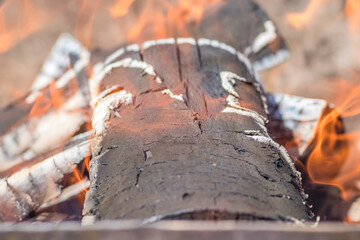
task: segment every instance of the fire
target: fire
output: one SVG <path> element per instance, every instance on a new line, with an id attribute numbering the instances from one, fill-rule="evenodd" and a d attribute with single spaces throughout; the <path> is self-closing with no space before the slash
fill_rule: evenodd
<path id="1" fill-rule="evenodd" d="M 117 18 L 126 15 L 131 5 L 133 4 L 134 0 L 119 0 L 119 1 L 115 3 L 112 7 L 109 8 L 109 11 L 112 17 Z"/>
<path id="2" fill-rule="evenodd" d="M 34 5 L 31 1 L 27 0 L 15 0 L 11 1 L 5 1 L 1 7 L 0 5 L 0 54 L 8 51 L 18 43 L 33 33 L 41 29 L 45 24 L 49 22 L 49 13 L 42 11 L 39 7 Z"/>
<path id="3" fill-rule="evenodd" d="M 305 12 L 301 13 L 291 13 L 286 15 L 287 20 L 291 26 L 298 30 L 300 30 L 310 22 L 312 18 L 320 7 L 329 0 L 311 0 L 306 9 Z"/>
<path id="4" fill-rule="evenodd" d="M 322 184 L 337 185 L 342 191 L 343 196 L 346 200 L 352 197 L 350 190 L 353 186 L 355 180 L 359 178 L 360 172 L 360 164 L 359 160 L 360 148 L 360 131 L 357 130 L 345 132 L 338 120 L 339 116 L 344 119 L 359 116 L 360 112 L 360 100 L 359 96 L 360 92 L 360 85 L 352 90 L 346 99 L 339 106 L 332 110 L 321 119 L 317 127 L 314 148 L 308 159 L 307 166 L 307 171 L 313 182 Z"/>
<path id="5" fill-rule="evenodd" d="M 75 36 L 85 47 L 89 47 L 92 39 L 92 35 L 94 22 L 96 14 L 99 10 L 99 6 L 101 2 L 100 0 L 91 1 L 89 0 L 82 0 L 80 8 L 77 14 L 76 24 L 75 29 Z"/>
<path id="6" fill-rule="evenodd" d="M 128 33 L 127 37 L 130 42 L 137 42 L 151 39 L 155 39 L 173 37 L 187 37 L 190 35 L 185 27 L 189 24 L 198 24 L 201 20 L 203 16 L 205 8 L 220 1 L 221 0 L 184 0 L 180 1 L 154 0 L 147 0 L 135 26 Z"/>
<path id="7" fill-rule="evenodd" d="M 359 34 L 360 32 L 360 1 L 358 0 L 347 0 L 344 12 L 347 18 L 348 24 L 349 33 L 352 34 Z"/>
<path id="8" fill-rule="evenodd" d="M 48 94 L 46 90 L 41 91 L 36 99 L 34 104 L 29 114 L 29 118 L 33 118 L 45 114 L 48 110 L 52 109 L 56 110 L 60 108 L 66 101 L 67 94 L 66 93 L 64 89 L 60 89 L 55 86 L 55 82 L 51 81 L 48 88 L 49 92 Z M 77 91 L 77 86 L 72 86 L 71 92 L 72 91 Z"/>

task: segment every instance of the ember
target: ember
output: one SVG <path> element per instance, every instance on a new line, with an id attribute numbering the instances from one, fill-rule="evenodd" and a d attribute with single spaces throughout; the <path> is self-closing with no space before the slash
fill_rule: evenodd
<path id="1" fill-rule="evenodd" d="M 360 59 L 360 2 L 356 0 L 339 1 L 317 0 L 296 3 L 284 0 L 275 5 L 268 1 L 208 0 L 177 1 L 157 0 L 129 0 L 62 2 L 54 5 L 37 0 L 0 1 L 0 81 L 5 86 L 1 95 L 0 144 L 0 219 L 4 221 L 24 221 L 81 219 L 85 223 L 109 219 L 144 219 L 149 222 L 167 219 L 198 219 L 273 220 L 294 222 L 320 220 L 359 222 L 360 182 L 360 130 L 359 69 Z"/>

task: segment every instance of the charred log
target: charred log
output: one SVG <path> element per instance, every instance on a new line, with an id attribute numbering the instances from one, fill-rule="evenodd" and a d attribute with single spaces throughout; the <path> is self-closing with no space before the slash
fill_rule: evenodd
<path id="1" fill-rule="evenodd" d="M 185 38 L 144 42 L 141 46 L 131 48 L 133 54 L 141 59 L 128 57 L 125 50 L 112 61 L 107 60 L 99 65 L 91 81 L 92 101 L 94 112 L 92 124 L 96 137 L 92 147 L 93 157 L 90 166 L 90 174 L 91 186 L 86 198 L 84 210 L 84 221 L 91 219 L 127 219 L 131 218 L 170 219 L 259 219 L 276 220 L 309 219 L 311 215 L 305 201 L 305 195 L 301 189 L 300 178 L 284 148 L 273 141 L 267 132 L 265 125 L 267 121 L 267 103 L 261 84 L 254 73 L 247 58 L 228 45 L 214 40 Z"/>

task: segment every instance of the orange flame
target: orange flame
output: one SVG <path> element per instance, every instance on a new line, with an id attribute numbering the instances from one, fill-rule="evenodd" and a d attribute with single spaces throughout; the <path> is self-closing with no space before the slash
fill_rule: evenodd
<path id="1" fill-rule="evenodd" d="M 0 8 L 0 54 L 8 51 L 20 41 L 33 33 L 37 31 L 42 27 L 49 21 L 48 17 L 49 13 L 45 13 L 35 6 L 28 0 L 16 0 L 12 1 L 6 1 Z M 13 13 L 16 12 L 21 12 L 21 14 L 16 14 L 16 18 Z"/>
<path id="2" fill-rule="evenodd" d="M 185 37 L 189 35 L 186 29 L 187 24 L 198 24 L 202 19 L 205 8 L 211 4 L 221 1 L 219 0 L 184 0 L 180 1 L 152 0 L 148 0 L 145 5 L 136 24 L 129 32 L 127 36 L 130 42 L 137 42 L 151 39 L 173 37 L 178 37 L 180 36 Z"/>
<path id="3" fill-rule="evenodd" d="M 52 108 L 56 110 L 60 108 L 66 101 L 66 93 L 64 89 L 58 88 L 55 85 L 55 81 L 50 81 L 48 89 L 49 93 L 48 94 L 46 90 L 41 91 L 37 97 L 33 106 L 29 114 L 29 118 L 33 118 L 42 115 Z M 77 87 L 76 85 L 74 90 L 72 86 L 71 92 L 72 91 L 77 91 Z"/>
<path id="4" fill-rule="evenodd" d="M 82 0 L 81 6 L 78 12 L 77 17 L 75 29 L 75 36 L 85 47 L 89 48 L 92 37 L 93 26 L 96 14 L 98 10 L 101 1 L 99 0 L 92 1 L 88 0 Z"/>
<path id="5" fill-rule="evenodd" d="M 353 34 L 359 34 L 360 32 L 360 1 L 358 0 L 347 0 L 344 12 L 347 18 L 348 22 L 348 28 L 350 33 Z"/>
<path id="6" fill-rule="evenodd" d="M 305 12 L 301 13 L 291 13 L 286 15 L 287 20 L 289 24 L 293 27 L 298 30 L 300 30 L 306 26 L 310 22 L 312 18 L 320 7 L 321 7 L 321 5 L 325 3 L 328 0 L 311 0 L 306 9 Z"/>
<path id="7" fill-rule="evenodd" d="M 123 16 L 127 14 L 130 7 L 133 4 L 134 0 L 119 0 L 119 1 L 115 3 L 112 7 L 109 8 L 109 11 L 112 17 L 117 18 Z"/>
<path id="8" fill-rule="evenodd" d="M 338 117 L 347 118 L 356 116 L 360 114 L 360 100 L 359 96 L 360 92 L 360 85 L 352 90 L 345 101 L 338 107 L 332 110 L 322 118 L 316 130 L 315 146 L 309 157 L 307 164 L 308 173 L 312 180 L 316 183 L 334 185 L 338 186 L 342 191 L 343 197 L 348 200 L 350 197 L 348 190 L 349 184 L 353 184 L 355 179 L 360 177 L 360 164 L 359 160 L 360 148 L 360 132 L 358 131 L 343 132 Z"/>

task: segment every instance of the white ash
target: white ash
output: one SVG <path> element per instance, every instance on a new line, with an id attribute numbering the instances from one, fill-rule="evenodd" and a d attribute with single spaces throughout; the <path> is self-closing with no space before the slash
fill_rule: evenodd
<path id="1" fill-rule="evenodd" d="M 249 82 L 244 78 L 239 76 L 234 73 L 226 71 L 222 71 L 221 73 L 220 71 L 220 76 L 223 89 L 224 89 L 231 94 L 237 97 L 240 97 L 234 88 L 235 83 L 236 85 L 236 80 L 238 81 L 245 82 Z"/>
<path id="2" fill-rule="evenodd" d="M 211 45 L 211 40 L 206 38 L 199 38 L 197 43 L 198 43 L 199 46 L 206 46 Z"/>
<path id="3" fill-rule="evenodd" d="M 172 45 L 170 44 L 175 44 L 175 39 L 173 38 L 169 38 L 167 39 L 159 39 L 156 41 L 158 45 L 163 45 L 168 44 Z"/>
<path id="4" fill-rule="evenodd" d="M 177 44 L 187 44 L 196 45 L 196 40 L 193 38 L 177 38 L 176 40 Z"/>
<path id="5" fill-rule="evenodd" d="M 116 59 L 121 56 L 125 53 L 125 48 L 121 48 L 117 50 L 109 56 L 108 56 L 104 62 L 104 65 L 107 65 L 112 62 Z"/>
<path id="6" fill-rule="evenodd" d="M 164 95 L 169 95 L 171 98 L 184 102 L 183 95 L 181 94 L 176 95 L 172 93 L 172 91 L 168 89 L 165 89 L 161 91 Z"/>
<path id="7" fill-rule="evenodd" d="M 144 49 L 144 50 L 151 47 L 156 45 L 156 41 L 154 40 L 150 40 L 145 42 L 142 44 L 142 49 Z"/>
<path id="8" fill-rule="evenodd" d="M 258 113 L 257 112 L 247 108 L 241 107 L 240 103 L 238 101 L 237 97 L 233 95 L 230 93 L 227 97 L 226 101 L 228 106 L 224 109 L 221 111 L 224 113 L 235 113 L 244 116 L 253 118 L 260 128 L 266 132 L 267 132 L 267 129 L 265 125 L 267 121 L 267 118 Z"/>
<path id="9" fill-rule="evenodd" d="M 78 163 L 79 163 L 86 157 L 90 157 L 90 141 L 86 141 L 55 155 L 36 164 L 29 168 L 25 168 L 13 174 L 6 179 L 2 179 L 0 183 L 0 203 L 2 207 L 0 209 L 0 218 L 9 221 L 17 221 L 22 219 L 32 211 L 37 209 L 43 203 L 58 196 L 61 191 L 60 183 L 64 175 L 64 174 L 71 173 Z"/>
<path id="10" fill-rule="evenodd" d="M 125 90 L 121 90 L 121 91 L 111 94 L 102 99 L 100 99 L 96 105 L 94 110 L 92 122 L 92 126 L 94 130 L 95 135 L 99 136 L 99 135 L 103 134 L 108 126 L 110 117 L 111 111 L 123 105 L 128 105 L 133 103 L 133 95 Z"/>
<path id="11" fill-rule="evenodd" d="M 267 100 L 264 92 L 262 83 L 259 76 L 255 70 L 254 70 L 250 61 L 245 55 L 240 52 L 237 51 L 232 47 L 224 43 L 218 41 L 205 38 L 201 38 L 199 39 L 198 40 L 198 45 L 201 46 L 210 46 L 224 50 L 236 56 L 237 56 L 238 60 L 244 64 L 249 72 L 253 77 L 255 82 L 254 81 L 254 85 L 259 94 L 260 94 L 263 106 L 266 113 L 268 114 L 268 111 Z"/>
<path id="12" fill-rule="evenodd" d="M 60 77 L 56 82 L 55 85 L 57 88 L 61 88 L 65 87 L 72 78 L 76 77 L 77 72 L 78 73 L 83 69 L 89 64 L 90 56 L 86 57 L 83 57 L 78 60 L 74 65 L 72 69 L 71 69 Z"/>
<path id="13" fill-rule="evenodd" d="M 92 107 L 95 108 L 96 104 L 102 99 L 107 96 L 111 94 L 109 93 L 117 92 L 122 90 L 122 87 L 119 85 L 116 85 L 112 86 L 99 93 L 98 95 L 91 100 L 92 101 L 91 104 Z"/>
<path id="14" fill-rule="evenodd" d="M 254 62 L 253 65 L 254 69 L 259 72 L 270 68 L 275 66 L 282 62 L 290 57 L 290 55 L 289 51 L 285 49 L 280 49 L 282 50 L 279 50 L 274 54 L 269 55 L 263 58 L 258 61 Z"/>
<path id="15" fill-rule="evenodd" d="M 142 45 L 142 49 L 145 50 L 151 47 L 158 45 L 170 45 L 175 44 L 175 39 L 173 38 L 166 38 L 168 39 L 163 39 L 153 40 L 145 41 Z"/>
<path id="16" fill-rule="evenodd" d="M 221 111 L 223 112 L 221 113 L 234 113 L 243 116 L 249 117 L 255 120 L 255 122 L 263 131 L 267 131 L 267 129 L 264 124 L 265 124 L 263 119 L 261 115 L 260 115 L 254 111 L 250 110 L 246 108 L 236 107 L 238 108 L 231 107 L 227 107 Z"/>
<path id="17" fill-rule="evenodd" d="M 199 39 L 198 40 L 198 45 L 201 46 L 210 46 L 224 50 L 232 54 L 232 55 L 236 55 L 239 61 L 243 63 L 244 63 L 247 68 L 247 69 L 253 76 L 253 69 L 250 61 L 245 55 L 238 51 L 236 51 L 236 49 L 231 46 L 224 43 L 218 41 L 205 38 L 201 38 Z"/>
<path id="18" fill-rule="evenodd" d="M 150 150 L 146 150 L 148 151 L 145 151 L 145 160 L 149 159 L 153 157 L 152 152 Z"/>
<path id="19" fill-rule="evenodd" d="M 227 98 L 227 102 L 229 106 L 237 108 L 241 107 L 238 101 L 235 97 L 240 97 L 234 88 L 234 84 L 236 83 L 236 80 L 243 82 L 248 82 L 245 78 L 241 77 L 234 73 L 226 71 L 221 71 L 220 76 L 221 80 L 223 89 L 224 89 L 230 94 Z M 254 84 L 257 90 L 261 95 L 262 103 L 265 109 L 266 114 L 268 114 L 266 98 L 267 97 L 263 96 L 259 85 L 255 82 Z M 263 121 L 267 122 L 266 117 L 262 116 L 265 120 Z M 251 111 L 250 108 L 249 111 Z"/>
<path id="20" fill-rule="evenodd" d="M 105 66 L 105 68 L 97 74 L 96 74 L 91 78 L 90 82 L 92 82 L 97 85 L 99 85 L 103 78 L 113 70 L 113 69 L 121 67 L 128 68 L 137 68 L 141 69 L 146 73 L 153 76 L 156 76 L 153 66 L 145 62 L 130 58 L 126 58 L 118 61 Z"/>
<path id="21" fill-rule="evenodd" d="M 137 44 L 131 44 L 132 45 L 129 45 L 126 47 L 126 51 L 131 52 L 131 51 L 134 52 L 139 52 L 140 50 L 140 46 Z"/>
<path id="22" fill-rule="evenodd" d="M 69 54 L 77 56 L 79 59 L 77 67 L 75 63 L 74 70 L 77 72 L 81 70 L 84 66 L 88 64 L 90 57 L 90 53 L 74 38 L 68 33 L 63 33 L 58 39 L 42 67 L 41 72 L 36 78 L 31 88 L 32 92 L 29 96 L 27 100 L 28 104 L 29 103 L 33 102 L 38 95 L 40 90 L 45 87 L 48 86 L 51 81 L 60 77 L 66 70 L 70 64 Z"/>
<path id="23" fill-rule="evenodd" d="M 117 50 L 107 57 L 103 65 L 107 65 L 109 64 L 126 53 L 127 52 L 139 52 L 140 50 L 140 46 L 137 44 L 132 44 L 130 45 L 129 45 L 125 48 L 123 47 Z"/>
<path id="24" fill-rule="evenodd" d="M 89 82 L 92 99 L 91 105 L 93 108 L 95 103 L 94 101 L 99 95 L 100 94 L 98 89 L 100 84 L 104 77 L 108 74 L 110 74 L 113 69 L 122 67 L 125 68 L 136 68 L 144 70 L 142 71 L 148 74 L 156 77 L 155 80 L 158 83 L 162 83 L 161 79 L 160 78 L 156 76 L 153 66 L 145 62 L 130 58 L 126 58 L 110 64 L 106 66 L 101 71 L 96 74 L 95 73 Z"/>
<path id="25" fill-rule="evenodd" d="M 87 119 L 87 116 L 80 110 L 88 104 L 86 98 L 78 91 L 74 96 L 68 99 L 60 108 L 49 111 L 37 117 L 30 118 L 29 121 L 15 128 L 0 138 L 0 171 L 4 171 L 21 162 L 29 160 L 38 155 L 46 152 L 66 141 L 72 136 Z"/>
<path id="26" fill-rule="evenodd" d="M 276 30 L 274 23 L 271 21 L 269 20 L 264 23 L 264 25 L 265 31 L 259 34 L 254 40 L 252 44 L 251 49 L 253 53 L 257 53 L 258 52 L 270 43 L 274 41 L 276 38 L 277 37 Z"/>
<path id="27" fill-rule="evenodd" d="M 299 149 L 300 154 L 304 152 L 311 139 L 313 138 L 315 133 L 316 127 L 324 109 L 327 105 L 326 100 L 305 98 L 284 94 L 272 94 L 276 103 L 283 122 L 286 128 L 290 129 L 292 132 Z"/>
<path id="28" fill-rule="evenodd" d="M 233 55 L 236 55 L 236 51 L 233 47 L 222 42 L 216 41 L 218 40 L 213 40 L 205 38 L 201 38 L 199 39 L 198 40 L 198 45 L 201 46 L 213 46 L 211 47 L 219 48 L 228 52 Z"/>

